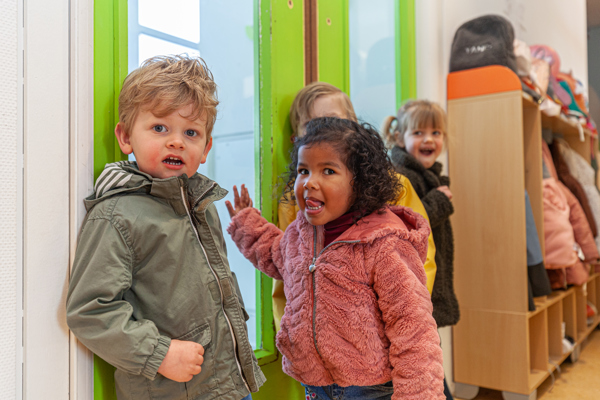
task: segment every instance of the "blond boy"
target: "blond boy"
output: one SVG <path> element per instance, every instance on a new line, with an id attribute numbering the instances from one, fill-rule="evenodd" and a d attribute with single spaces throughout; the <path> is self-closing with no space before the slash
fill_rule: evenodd
<path id="1" fill-rule="evenodd" d="M 200 164 L 204 163 L 212 146 L 211 132 L 216 118 L 216 87 L 212 75 L 202 59 L 182 56 L 151 58 L 126 78 L 119 99 L 119 122 L 114 130 L 121 150 L 126 154 L 135 154 L 136 162 L 123 161 L 107 165 L 96 182 L 94 193 L 85 200 L 87 214 L 80 233 L 67 300 L 67 323 L 78 339 L 95 353 L 116 367 L 115 380 L 118 399 L 246 399 L 264 383 L 265 379 L 258 366 L 247 336 L 245 323 L 247 317 L 236 279 L 229 267 L 221 227 L 214 202 L 222 199 L 227 193 L 214 182 L 196 172 Z"/>

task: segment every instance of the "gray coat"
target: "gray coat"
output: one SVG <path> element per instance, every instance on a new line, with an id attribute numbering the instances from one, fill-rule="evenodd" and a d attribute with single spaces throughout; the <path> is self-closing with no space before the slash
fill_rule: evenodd
<path id="1" fill-rule="evenodd" d="M 92 351 L 117 368 L 115 380 L 118 400 L 182 399 L 217 399 L 238 400 L 257 390 L 265 382 L 248 339 L 246 323 L 247 317 L 235 275 L 230 271 L 220 222 L 213 202 L 222 199 L 227 192 L 202 175 L 155 179 L 139 171 L 135 163 L 121 162 L 108 165 L 96 184 L 96 192 L 86 200 L 87 214 L 80 232 L 67 299 L 67 323 L 77 338 Z M 202 371 L 187 383 L 178 383 L 156 373 L 170 346 L 171 339 L 195 341 L 205 348 Z"/>
<path id="2" fill-rule="evenodd" d="M 436 162 L 431 168 L 427 169 L 402 148 L 395 146 L 392 150 L 391 159 L 397 171 L 408 178 L 422 202 L 429 218 L 436 250 L 435 260 L 437 268 L 432 294 L 433 316 L 439 328 L 440 327 L 457 324 L 460 317 L 459 308 L 453 286 L 453 265 L 454 249 L 452 227 L 449 217 L 454 211 L 452 203 L 445 194 L 435 189 L 440 186 L 449 185 L 449 178 L 441 175 L 441 164 Z"/>

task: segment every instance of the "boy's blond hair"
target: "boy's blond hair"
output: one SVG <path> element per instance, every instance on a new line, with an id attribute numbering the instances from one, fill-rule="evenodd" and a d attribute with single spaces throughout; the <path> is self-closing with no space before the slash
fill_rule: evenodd
<path id="1" fill-rule="evenodd" d="M 192 104 L 193 108 L 192 114 L 184 117 L 194 120 L 202 117 L 206 118 L 206 129 L 207 141 L 210 136 L 216 119 L 218 100 L 213 76 L 202 58 L 185 55 L 175 55 L 173 56 L 156 56 L 144 61 L 140 67 L 130 73 L 125 80 L 119 96 L 119 119 L 125 135 L 129 136 L 135 120 L 140 110 L 148 110 L 160 118 L 168 115 L 180 108 Z"/>
<path id="2" fill-rule="evenodd" d="M 350 119 L 356 122 L 357 118 L 353 106 L 348 96 L 338 88 L 328 83 L 322 82 L 312 82 L 298 92 L 292 104 L 290 111 L 290 121 L 293 134 L 297 135 L 301 130 L 300 124 L 304 121 L 312 120 L 311 110 L 317 98 L 326 95 L 340 95 L 349 120 Z"/>
<path id="3" fill-rule="evenodd" d="M 437 103 L 426 100 L 409 100 L 399 109 L 396 117 L 392 116 L 386 117 L 382 125 L 382 135 L 387 147 L 392 148 L 399 142 L 404 143 L 403 136 L 407 130 L 411 130 L 429 128 L 434 128 L 442 132 L 445 140 L 447 136 L 446 123 L 446 113 Z M 397 122 L 393 128 L 392 126 L 395 120 Z"/>

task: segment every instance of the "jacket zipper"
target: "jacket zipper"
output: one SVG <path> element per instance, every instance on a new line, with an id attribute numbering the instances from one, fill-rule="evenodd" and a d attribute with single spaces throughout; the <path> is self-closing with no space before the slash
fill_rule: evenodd
<path id="1" fill-rule="evenodd" d="M 221 303 L 221 308 L 228 325 L 233 342 L 234 348 L 234 355 L 241 378 L 249 392 L 251 391 L 244 377 L 243 371 L 237 355 L 237 343 L 231 323 L 224 309 L 224 303 L 223 292 L 221 284 L 216 273 L 211 265 L 206 252 L 199 238 L 198 232 L 193 222 L 192 217 L 187 204 L 183 184 L 180 188 L 182 197 L 182 201 L 196 237 L 199 244 L 206 259 L 208 265 L 219 287 Z M 199 200 L 215 186 L 215 182 L 210 188 L 205 191 L 195 202 Z"/>
<path id="2" fill-rule="evenodd" d="M 317 227 L 313 226 L 314 238 L 313 255 L 313 259 L 311 265 L 309 265 L 309 271 L 312 276 L 312 284 L 313 306 L 312 326 L 313 340 L 316 350 L 323 361 L 323 358 L 320 352 L 317 344 L 316 335 L 316 308 L 317 304 L 316 293 L 316 278 L 314 273 L 316 269 L 316 259 L 328 248 L 333 244 L 342 243 L 357 243 L 361 240 L 349 241 L 335 241 L 324 247 L 317 256 L 317 235 L 316 228 Z"/>

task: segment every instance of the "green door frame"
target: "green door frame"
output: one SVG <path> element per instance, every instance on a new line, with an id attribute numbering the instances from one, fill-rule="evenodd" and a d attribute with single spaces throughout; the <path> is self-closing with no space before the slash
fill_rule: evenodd
<path id="1" fill-rule="evenodd" d="M 417 98 L 416 69 L 416 53 L 415 8 L 415 0 L 397 0 L 395 3 L 395 34 L 396 82 L 396 107 L 397 109 L 407 100 Z"/>
<path id="2" fill-rule="evenodd" d="M 118 120 L 118 94 L 128 70 L 127 59 L 127 1 L 117 0 L 95 0 L 94 5 L 94 180 L 102 171 L 106 163 L 127 159 L 126 155 L 121 152 L 114 133 L 114 129 Z M 116 394 L 114 384 L 114 368 L 99 357 L 94 354 L 94 400 L 116 400 Z"/>

